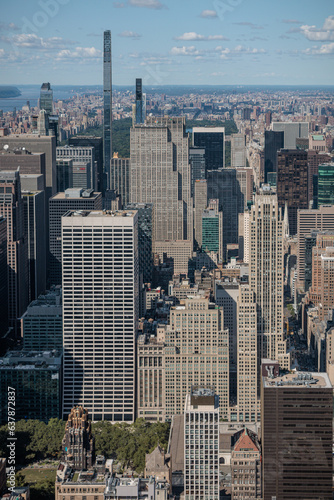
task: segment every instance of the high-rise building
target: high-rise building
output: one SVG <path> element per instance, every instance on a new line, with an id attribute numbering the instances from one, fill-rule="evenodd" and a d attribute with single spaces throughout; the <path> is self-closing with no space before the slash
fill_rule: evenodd
<path id="1" fill-rule="evenodd" d="M 243 260 L 245 263 L 249 263 L 250 245 L 250 227 L 249 225 L 250 215 L 249 211 L 246 211 L 242 214 L 239 213 L 239 228 L 238 226 L 239 234 L 239 258 Z"/>
<path id="2" fill-rule="evenodd" d="M 205 148 L 191 147 L 189 149 L 189 160 L 191 168 L 191 196 L 194 197 L 194 186 L 196 180 L 202 180 L 206 178 L 205 154 Z"/>
<path id="3" fill-rule="evenodd" d="M 206 209 L 208 200 L 207 181 L 203 179 L 204 180 L 196 180 L 194 184 L 194 232 L 195 248 L 199 250 L 202 246 L 202 218 L 203 210 Z"/>
<path id="4" fill-rule="evenodd" d="M 74 188 L 92 189 L 97 190 L 98 178 L 95 159 L 95 150 L 93 146 L 63 146 L 57 148 L 56 152 L 57 156 L 57 188 L 60 187 L 66 186 L 65 189 Z M 59 160 L 69 160 L 73 160 L 72 169 L 64 163 L 64 175 L 61 175 L 60 169 L 62 164 L 58 163 Z M 65 178 L 62 185 L 59 185 L 59 180 L 63 177 Z M 56 192 L 60 192 L 58 188 Z"/>
<path id="5" fill-rule="evenodd" d="M 104 112 L 103 139 L 103 146 L 104 150 L 103 155 L 104 169 L 107 179 L 107 188 L 111 188 L 111 170 L 112 148 L 112 61 L 111 34 L 110 30 L 104 31 L 104 41 L 103 64 L 103 90 Z"/>
<path id="6" fill-rule="evenodd" d="M 80 406 L 73 408 L 68 416 L 65 428 L 65 434 L 62 441 L 62 460 L 70 467 L 74 470 L 79 471 L 86 470 L 93 467 L 95 460 L 95 441 L 91 431 L 91 423 L 88 419 L 89 415 L 87 410 Z"/>
<path id="7" fill-rule="evenodd" d="M 296 138 L 308 138 L 309 134 L 309 122 L 272 122 L 272 131 L 284 131 L 284 149 L 296 149 Z"/>
<path id="8" fill-rule="evenodd" d="M 24 209 L 21 194 L 21 187 L 19 170 L 12 172 L 0 172 L 0 215 L 6 219 L 7 223 L 7 254 L 8 276 L 8 312 L 9 326 L 13 327 L 16 335 L 19 331 L 19 320 L 28 305 L 28 271 L 27 244 L 24 231 Z"/>
<path id="9" fill-rule="evenodd" d="M 52 114 L 53 110 L 53 91 L 49 82 L 47 83 L 43 83 L 41 87 L 40 94 L 40 110 L 45 110 L 46 113 L 51 114 Z"/>
<path id="10" fill-rule="evenodd" d="M 138 78 L 136 80 L 135 99 L 135 103 L 133 106 L 133 124 L 144 124 L 146 119 L 146 94 L 143 94 L 142 87 L 142 79 Z"/>
<path id="11" fill-rule="evenodd" d="M 249 167 L 244 168 L 240 167 L 236 167 L 236 177 L 242 194 L 245 210 L 253 199 L 253 194 L 254 176 L 253 169 Z"/>
<path id="12" fill-rule="evenodd" d="M 45 351 L 57 349 L 62 349 L 62 304 L 61 289 L 58 285 L 40 296 L 35 300 L 31 302 L 21 319 L 21 329 L 23 336 L 23 346 L 25 350 L 41 351 Z"/>
<path id="13" fill-rule="evenodd" d="M 279 206 L 283 212 L 286 206 L 288 210 L 288 218 L 290 234 L 294 236 L 297 232 L 297 213 L 298 209 L 308 209 L 308 171 L 307 152 L 300 150 L 288 150 L 282 149 L 277 154 L 277 173 L 276 188 Z"/>
<path id="14" fill-rule="evenodd" d="M 18 420 L 27 420 L 31 419 L 43 421 L 47 423 L 51 418 L 61 418 L 61 410 L 62 372 L 62 356 L 61 351 L 46 351 L 42 353 L 34 351 L 8 351 L 4 357 L 0 358 L 0 426 L 8 422 L 8 411 L 11 407 L 8 403 L 8 387 L 14 388 L 17 403 L 15 412 Z"/>
<path id="15" fill-rule="evenodd" d="M 130 203 L 125 206 L 125 210 L 136 210 L 138 213 L 138 241 L 139 263 L 139 272 L 141 283 L 152 283 L 153 267 L 152 240 L 152 236 L 154 224 L 153 215 L 153 203 Z"/>
<path id="16" fill-rule="evenodd" d="M 19 148 L 14 150 L 4 149 L 0 152 L 0 170 L 9 171 L 15 171 L 20 166 L 20 176 L 25 175 L 42 175 L 43 183 L 40 187 L 41 191 L 46 189 L 45 153 L 32 153 L 26 149 Z"/>
<path id="17" fill-rule="evenodd" d="M 270 131 L 265 131 L 264 161 L 264 180 L 266 183 L 269 182 L 268 177 L 268 173 L 277 173 L 277 153 L 280 149 L 284 148 L 284 131 Z"/>
<path id="18" fill-rule="evenodd" d="M 303 292 L 305 285 L 305 236 L 309 234 L 312 230 L 327 231 L 333 230 L 334 224 L 334 206 L 322 206 L 316 210 L 299 210 L 297 216 L 297 270 L 298 286 Z"/>
<path id="19" fill-rule="evenodd" d="M 8 281 L 7 258 L 7 220 L 0 214 L 0 319 L 1 317 L 0 326 L 0 337 L 7 332 L 8 324 Z"/>
<path id="20" fill-rule="evenodd" d="M 193 240 L 193 202 L 191 196 L 191 180 L 188 149 L 188 135 L 185 130 L 185 118 L 160 118 L 152 117 L 147 119 L 145 125 L 135 125 L 130 131 L 130 186 L 131 192 L 130 199 L 131 203 L 154 203 L 154 217 L 155 223 L 153 235 L 153 241 L 176 240 Z"/>
<path id="21" fill-rule="evenodd" d="M 170 420 L 173 415 L 181 414 L 186 396 L 193 385 L 210 385 L 216 388 L 216 392 L 219 396 L 221 417 L 226 417 L 228 413 L 229 397 L 229 359 L 228 332 L 224 327 L 223 313 L 222 309 L 210 303 L 208 299 L 196 297 L 184 300 L 184 305 L 173 307 L 170 311 L 170 320 L 166 331 L 165 342 L 166 418 Z"/>
<path id="22" fill-rule="evenodd" d="M 318 168 L 320 164 L 328 163 L 332 161 L 332 158 L 330 154 L 325 154 L 314 150 L 310 150 L 307 152 L 308 164 L 308 201 L 309 205 L 308 208 L 310 208 L 310 203 L 313 199 L 313 190 L 314 176 L 318 176 Z M 312 208 L 318 208 L 313 206 Z"/>
<path id="23" fill-rule="evenodd" d="M 185 500 L 201 499 L 206 500 L 215 500 L 219 499 L 219 398 L 215 393 L 214 389 L 202 385 L 191 388 L 191 392 L 187 394 L 184 406 L 184 496 Z"/>
<path id="24" fill-rule="evenodd" d="M 214 209 L 205 209 L 202 214 L 202 250 L 206 252 L 213 252 L 217 254 L 222 262 L 223 256 L 223 216 L 222 212 L 217 211 Z"/>
<path id="25" fill-rule="evenodd" d="M 328 163 L 320 164 L 318 170 L 318 177 L 317 181 L 318 187 L 318 204 L 316 208 L 322 205 L 334 205 L 334 162 Z"/>
<path id="26" fill-rule="evenodd" d="M 231 455 L 232 485 L 232 500 L 254 500 L 262 498 L 261 463 L 261 449 L 257 435 L 245 427 L 233 448 Z"/>
<path id="27" fill-rule="evenodd" d="M 205 160 L 206 170 L 214 170 L 224 168 L 225 162 L 225 127 L 193 127 L 192 131 L 193 137 L 193 146 L 199 147 L 205 149 Z"/>
<path id="28" fill-rule="evenodd" d="M 69 212 L 62 217 L 63 328 L 64 354 L 64 373 L 63 416 L 67 415 L 73 406 L 80 405 L 86 407 L 92 416 L 92 420 L 103 420 L 132 422 L 135 418 L 135 370 L 136 366 L 135 353 L 135 339 L 137 328 L 139 306 L 138 245 L 138 212 L 110 212 L 81 210 L 76 212 Z"/>
<path id="29" fill-rule="evenodd" d="M 69 189 L 64 192 L 58 193 L 49 200 L 50 239 L 50 257 L 49 280 L 52 285 L 61 285 L 61 217 L 70 210 L 78 211 L 79 210 L 98 210 L 102 209 L 102 194 L 93 192 L 91 190 L 85 191 L 82 189 Z"/>
<path id="30" fill-rule="evenodd" d="M 290 358 L 286 355 L 286 343 L 284 339 L 283 308 L 284 299 L 283 278 L 284 264 L 283 259 L 284 255 L 283 244 L 283 221 L 282 212 L 278 205 L 277 196 L 268 186 L 264 186 L 256 195 L 254 204 L 251 208 L 250 217 L 250 265 L 249 276 L 250 290 L 255 293 L 255 298 L 257 306 L 258 367 L 262 358 L 278 360 L 282 367 L 288 367 Z"/>
<path id="31" fill-rule="evenodd" d="M 24 231 L 27 243 L 28 259 L 28 301 L 30 302 L 36 298 L 45 291 L 46 285 L 46 253 L 45 234 L 46 230 L 45 209 L 45 191 L 30 191 L 22 190 L 22 196 L 24 216 Z"/>
<path id="32" fill-rule="evenodd" d="M 293 373 L 274 378 L 263 377 L 261 387 L 261 428 L 263 500 L 289 500 L 293 499 L 308 500 L 320 499 L 325 500 L 332 499 L 332 448 L 333 388 L 326 373 Z"/>
<path id="33" fill-rule="evenodd" d="M 246 167 L 246 135 L 241 133 L 231 134 L 231 168 L 242 167 Z"/>
<path id="34" fill-rule="evenodd" d="M 103 137 L 87 136 L 81 136 L 71 137 L 69 140 L 69 145 L 76 147 L 94 147 L 94 156 L 96 164 L 95 172 L 97 173 L 97 186 L 96 191 L 104 193 L 104 183 L 103 160 Z"/>
<path id="35" fill-rule="evenodd" d="M 121 202 L 124 207 L 130 202 L 130 158 L 119 158 L 117 154 L 115 153 L 111 161 L 111 172 L 110 189 L 115 191 L 119 195 L 121 196 Z"/>
<path id="36" fill-rule="evenodd" d="M 220 169 L 218 170 L 212 170 L 207 172 L 208 199 L 219 199 L 219 208 L 223 213 L 223 237 L 224 247 L 228 244 L 234 244 L 238 243 L 238 214 L 244 212 L 244 198 L 237 176 L 237 169 Z"/>

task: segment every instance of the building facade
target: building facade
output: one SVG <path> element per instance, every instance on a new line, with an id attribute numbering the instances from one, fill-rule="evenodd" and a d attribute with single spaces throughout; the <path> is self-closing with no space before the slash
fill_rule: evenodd
<path id="1" fill-rule="evenodd" d="M 104 31 L 103 60 L 103 93 L 104 113 L 103 136 L 103 155 L 104 169 L 107 179 L 107 189 L 111 189 L 111 177 L 110 173 L 112 154 L 112 102 L 112 47 L 111 34 L 110 30 Z"/>

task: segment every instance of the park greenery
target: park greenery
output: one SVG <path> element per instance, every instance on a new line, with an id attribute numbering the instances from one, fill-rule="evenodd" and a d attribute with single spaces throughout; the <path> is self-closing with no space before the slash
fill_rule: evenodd
<path id="1" fill-rule="evenodd" d="M 123 468 L 130 467 L 134 469 L 139 473 L 143 471 L 145 464 L 145 454 L 152 451 L 159 444 L 162 448 L 167 449 L 169 430 L 169 423 L 150 423 L 138 418 L 133 424 L 122 423 L 98 422 L 92 424 L 92 432 L 95 439 L 96 454 L 101 454 L 109 458 L 113 458 L 119 462 Z M 39 461 L 60 459 L 62 439 L 65 431 L 65 422 L 57 419 L 51 419 L 47 424 L 37 420 L 17 421 L 15 433 L 17 440 L 17 465 L 24 466 Z M 7 453 L 7 425 L 0 427 L 0 456 L 6 457 Z"/>

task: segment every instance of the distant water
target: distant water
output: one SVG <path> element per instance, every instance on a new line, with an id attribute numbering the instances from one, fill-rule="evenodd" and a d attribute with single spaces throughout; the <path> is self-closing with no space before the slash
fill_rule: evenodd
<path id="1" fill-rule="evenodd" d="M 12 111 L 15 107 L 19 111 L 29 100 L 31 107 L 37 106 L 40 95 L 40 85 L 15 85 L 20 90 L 21 94 L 19 97 L 0 99 L 0 109 L 5 112 Z M 64 100 L 69 99 L 78 93 L 80 94 L 102 92 L 102 86 L 52 86 L 54 100 Z"/>

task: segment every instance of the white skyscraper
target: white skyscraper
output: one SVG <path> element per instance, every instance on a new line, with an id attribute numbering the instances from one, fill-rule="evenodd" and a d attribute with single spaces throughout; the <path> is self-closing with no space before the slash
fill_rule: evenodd
<path id="1" fill-rule="evenodd" d="M 63 415 L 66 416 L 74 405 L 81 405 L 87 408 L 93 420 L 133 421 L 135 408 L 135 338 L 138 315 L 138 216 L 136 211 L 115 212 L 89 211 L 80 210 L 76 212 L 68 212 L 62 219 L 63 327 L 64 361 Z"/>
<path id="2" fill-rule="evenodd" d="M 219 500 L 219 399 L 212 388 L 193 387 L 190 394 L 186 396 L 184 420 L 184 439 L 185 443 L 184 456 L 184 495 L 185 500 Z"/>

